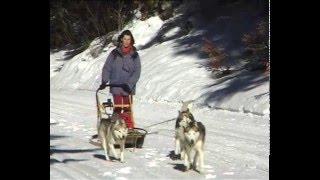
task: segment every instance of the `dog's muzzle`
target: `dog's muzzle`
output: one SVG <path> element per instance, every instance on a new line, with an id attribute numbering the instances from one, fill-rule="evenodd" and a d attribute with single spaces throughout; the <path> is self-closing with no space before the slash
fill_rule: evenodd
<path id="1" fill-rule="evenodd" d="M 122 140 L 126 137 L 124 136 L 123 136 L 118 139 Z"/>
<path id="2" fill-rule="evenodd" d="M 190 140 L 190 141 L 189 145 L 192 146 L 190 145 L 194 145 L 194 140 Z"/>

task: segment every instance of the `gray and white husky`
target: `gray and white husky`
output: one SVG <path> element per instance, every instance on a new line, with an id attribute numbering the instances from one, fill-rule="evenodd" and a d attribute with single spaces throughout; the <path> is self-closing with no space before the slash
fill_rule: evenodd
<path id="1" fill-rule="evenodd" d="M 188 127 L 184 128 L 184 132 L 185 140 L 184 138 L 183 148 L 185 157 L 184 158 L 185 162 L 184 164 L 187 172 L 190 168 L 190 164 L 193 163 L 192 166 L 195 171 L 198 157 L 200 158 L 200 163 L 199 172 L 201 173 L 203 172 L 204 162 L 204 151 L 205 137 L 206 133 L 205 126 L 200 122 L 195 122 L 197 121 L 190 123 Z M 191 153 L 193 152 L 191 151 L 195 151 L 195 153 Z M 194 154 L 194 158 L 191 157 Z"/>
<path id="2" fill-rule="evenodd" d="M 111 149 L 111 151 L 115 158 L 118 159 L 114 146 L 117 142 L 120 146 L 120 162 L 124 162 L 124 155 L 125 141 L 128 133 L 128 129 L 126 126 L 125 122 L 119 115 L 115 113 L 109 118 L 102 118 L 99 124 L 98 129 L 98 137 L 101 143 L 105 153 L 106 161 L 110 161 L 109 155 Z"/>
<path id="3" fill-rule="evenodd" d="M 184 128 L 188 127 L 190 123 L 195 121 L 193 114 L 190 112 L 191 104 L 192 101 L 186 101 L 188 102 L 183 102 L 182 108 L 181 109 L 176 120 L 175 131 L 175 155 L 181 154 L 180 155 L 181 159 L 185 158 L 184 157 L 184 152 L 182 148 L 185 137 L 184 136 Z"/>

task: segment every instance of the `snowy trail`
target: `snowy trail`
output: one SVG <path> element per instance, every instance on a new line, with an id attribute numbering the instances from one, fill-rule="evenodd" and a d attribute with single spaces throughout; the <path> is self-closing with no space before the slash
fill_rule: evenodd
<path id="1" fill-rule="evenodd" d="M 174 149 L 174 129 L 175 121 L 155 125 L 146 129 L 150 132 L 159 132 L 155 134 L 146 135 L 143 148 L 137 149 L 134 153 L 132 148 L 127 148 L 125 154 L 125 163 L 104 161 L 104 154 L 101 148 L 89 144 L 88 141 L 92 134 L 96 134 L 96 115 L 95 92 L 85 91 L 52 91 L 50 97 L 50 179 L 168 179 L 269 179 L 269 116 L 262 116 L 245 113 L 227 111 L 196 107 L 192 111 L 197 121 L 201 121 L 206 127 L 207 131 L 205 150 L 205 162 L 204 173 L 200 174 L 192 170 L 185 172 L 180 171 L 183 165 L 183 160 L 172 160 L 169 155 Z M 134 112 L 136 127 L 144 128 L 150 125 L 165 121 L 176 117 L 181 104 L 167 102 L 141 101 L 134 98 Z"/>

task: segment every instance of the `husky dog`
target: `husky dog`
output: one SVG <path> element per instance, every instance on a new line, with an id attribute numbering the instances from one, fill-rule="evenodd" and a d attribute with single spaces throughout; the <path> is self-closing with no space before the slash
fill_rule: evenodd
<path id="1" fill-rule="evenodd" d="M 184 128 L 188 127 L 190 123 L 195 121 L 194 117 L 190 111 L 189 110 L 191 101 L 186 101 L 188 102 L 183 102 L 182 108 L 181 109 L 176 120 L 175 131 L 175 155 L 176 155 L 180 154 L 181 159 L 185 158 L 184 157 L 184 152 L 182 148 L 183 147 L 184 137 Z"/>
<path id="2" fill-rule="evenodd" d="M 184 133 L 185 139 L 183 145 L 183 149 L 185 152 L 185 157 L 184 157 L 186 170 L 187 172 L 190 168 L 190 163 L 192 163 L 192 158 L 191 153 L 193 149 L 195 151 L 195 153 L 192 166 L 194 170 L 196 170 L 197 158 L 200 157 L 200 163 L 199 172 L 201 173 L 203 172 L 204 162 L 204 150 L 205 136 L 206 132 L 205 127 L 201 122 L 191 122 L 188 127 L 184 128 Z"/>
<path id="3" fill-rule="evenodd" d="M 111 148 L 112 153 L 116 159 L 118 159 L 117 155 L 115 151 L 114 144 L 119 143 L 120 145 L 120 162 L 124 162 L 124 153 L 125 141 L 128 133 L 128 129 L 125 124 L 125 122 L 119 115 L 115 113 L 109 118 L 102 118 L 99 125 L 98 130 L 98 137 L 100 141 L 105 152 L 105 156 L 107 161 L 110 161 L 108 154 L 109 154 Z"/>

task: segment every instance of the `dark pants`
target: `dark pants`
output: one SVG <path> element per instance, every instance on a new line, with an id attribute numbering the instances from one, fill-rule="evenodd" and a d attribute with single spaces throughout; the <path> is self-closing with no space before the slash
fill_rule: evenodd
<path id="1" fill-rule="evenodd" d="M 117 107 L 115 108 L 114 109 L 114 113 L 117 113 L 124 119 L 127 126 L 130 129 L 134 128 L 134 126 L 131 117 L 131 112 L 130 108 L 124 107 L 125 108 Z M 122 95 L 118 94 L 113 94 L 114 104 L 117 105 L 125 104 L 129 104 L 129 96 Z"/>

